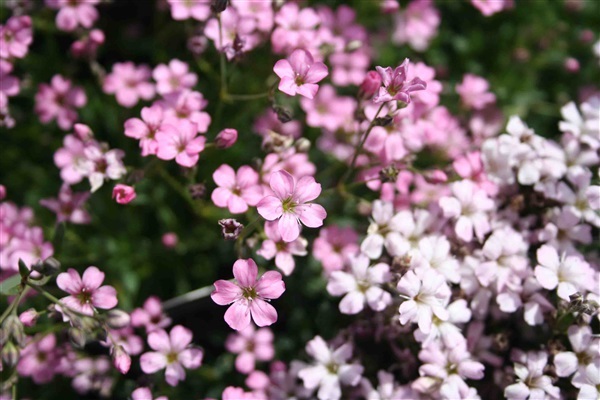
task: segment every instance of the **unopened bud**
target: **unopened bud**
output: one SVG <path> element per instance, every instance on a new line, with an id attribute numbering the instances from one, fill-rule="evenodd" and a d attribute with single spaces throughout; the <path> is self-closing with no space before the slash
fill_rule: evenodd
<path id="1" fill-rule="evenodd" d="M 211 5 L 211 9 L 213 13 L 219 13 L 223 12 L 227 8 L 229 1 L 230 0 L 212 0 Z"/>
<path id="2" fill-rule="evenodd" d="M 31 327 L 35 325 L 39 316 L 38 312 L 33 308 L 31 308 L 19 314 L 19 319 L 23 325 L 27 327 Z"/>
<path id="3" fill-rule="evenodd" d="M 206 193 L 206 187 L 205 185 L 201 183 L 196 183 L 198 184 L 193 184 L 188 186 L 188 190 L 192 198 L 196 200 L 204 197 Z"/>
<path id="4" fill-rule="evenodd" d="M 32 266 L 32 270 L 37 272 L 44 276 L 51 276 L 56 274 L 61 269 L 61 264 L 58 260 L 53 257 L 49 257 L 42 262 L 37 263 Z"/>
<path id="5" fill-rule="evenodd" d="M 219 225 L 222 227 L 222 231 L 223 237 L 227 240 L 234 240 L 238 238 L 240 234 L 244 227 L 243 224 L 239 223 L 237 220 L 229 218 L 230 219 L 222 219 L 218 221 Z"/>
<path id="6" fill-rule="evenodd" d="M 204 36 L 198 35 L 194 35 L 189 38 L 187 42 L 187 48 L 193 55 L 198 56 L 202 55 L 207 49 L 209 44 L 208 39 Z"/>
<path id="7" fill-rule="evenodd" d="M 391 164 L 391 165 L 380 170 L 379 175 L 380 179 L 383 183 L 388 182 L 395 182 L 398 176 L 399 172 L 400 171 L 396 168 L 395 164 Z"/>
<path id="8" fill-rule="evenodd" d="M 298 153 L 306 153 L 310 150 L 311 144 L 310 140 L 309 140 L 305 138 L 299 138 L 294 145 Z"/>
<path id="9" fill-rule="evenodd" d="M 112 352 L 113 364 L 114 366 L 120 373 L 125 374 L 128 372 L 131 366 L 131 358 L 130 356 L 121 345 L 116 345 L 112 348 Z"/>
<path id="10" fill-rule="evenodd" d="M 365 99 L 369 99 L 373 97 L 378 91 L 382 83 L 382 79 L 379 73 L 375 71 L 368 71 L 363 81 L 360 86 L 359 91 L 359 97 Z"/>
<path id="11" fill-rule="evenodd" d="M 374 126 L 377 126 L 386 127 L 392 124 L 393 120 L 393 117 L 388 115 L 387 116 L 381 117 L 376 118 L 374 121 Z"/>
<path id="12" fill-rule="evenodd" d="M 93 133 L 90 127 L 84 124 L 79 123 L 74 125 L 74 131 L 76 136 L 84 142 L 89 140 L 93 137 Z"/>
<path id="13" fill-rule="evenodd" d="M 18 363 L 20 355 L 20 350 L 10 341 L 4 345 L 1 354 L 2 359 L 6 365 L 10 368 L 14 367 Z"/>
<path id="14" fill-rule="evenodd" d="M 16 315 L 10 314 L 5 320 L 2 326 L 8 336 L 8 339 L 11 339 L 20 346 L 24 346 L 26 337 L 24 332 L 24 328 L 22 323 Z"/>
<path id="15" fill-rule="evenodd" d="M 174 232 L 168 232 L 164 234 L 163 235 L 161 239 L 163 245 L 167 248 L 171 249 L 176 247 L 178 242 L 178 237 L 176 233 Z"/>
<path id="16" fill-rule="evenodd" d="M 238 133 L 236 129 L 226 128 L 219 133 L 215 139 L 215 144 L 217 148 L 225 149 L 231 147 L 237 141 L 238 137 Z"/>
<path id="17" fill-rule="evenodd" d="M 447 182 L 448 178 L 446 174 L 443 171 L 439 170 L 433 170 L 429 171 L 426 171 L 423 175 L 424 179 L 429 183 L 434 184 L 438 184 Z"/>
<path id="18" fill-rule="evenodd" d="M 84 331 L 78 328 L 72 327 L 68 329 L 68 335 L 70 340 L 73 345 L 77 348 L 83 349 L 84 348 L 87 341 L 87 337 Z"/>
<path id="19" fill-rule="evenodd" d="M 580 69 L 580 64 L 578 60 L 572 57 L 568 57 L 564 62 L 564 67 L 567 72 L 574 73 L 578 72 Z"/>
<path id="20" fill-rule="evenodd" d="M 275 112 L 279 121 L 282 123 L 286 123 L 291 121 L 293 119 L 293 115 L 292 111 L 286 108 L 279 106 L 274 106 L 273 109 Z"/>
<path id="21" fill-rule="evenodd" d="M 346 49 L 345 47 L 346 52 L 351 52 L 355 51 L 359 49 L 363 46 L 363 42 L 360 40 L 353 40 L 348 43 L 347 42 Z"/>
<path id="22" fill-rule="evenodd" d="M 281 152 L 289 148 L 295 142 L 291 136 L 282 135 L 278 133 L 273 131 L 269 131 L 267 136 L 264 141 L 262 146 L 265 151 L 270 152 Z"/>
<path id="23" fill-rule="evenodd" d="M 4 200 L 6 197 L 6 188 L 5 186 L 0 184 L 0 201 Z"/>
<path id="24" fill-rule="evenodd" d="M 131 318 L 129 314 L 122 310 L 118 309 L 114 309 L 109 311 L 108 310 L 106 323 L 109 327 L 113 329 L 121 329 L 129 326 Z"/>

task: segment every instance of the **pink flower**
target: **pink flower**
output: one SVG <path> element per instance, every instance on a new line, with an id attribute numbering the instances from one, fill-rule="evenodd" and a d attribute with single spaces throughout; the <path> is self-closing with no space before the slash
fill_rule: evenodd
<path id="1" fill-rule="evenodd" d="M 226 128 L 220 132 L 215 139 L 215 143 L 216 147 L 223 149 L 229 148 L 234 145 L 238 138 L 238 133 L 236 129 Z"/>
<path id="2" fill-rule="evenodd" d="M 78 118 L 77 112 L 74 109 L 83 107 L 87 102 L 87 98 L 85 92 L 79 87 L 73 87 L 71 81 L 59 75 L 55 75 L 52 79 L 50 85 L 46 84 L 40 84 L 38 92 L 35 97 L 36 104 L 35 109 L 39 116 L 42 123 L 48 123 L 54 119 L 56 119 L 59 127 L 63 130 L 68 130 Z"/>
<path id="3" fill-rule="evenodd" d="M 0 109 L 5 109 L 8 105 L 8 98 L 16 95 L 20 92 L 19 79 L 11 75 L 9 75 L 12 71 L 13 67 L 11 63 L 5 60 L 0 59 Z"/>
<path id="4" fill-rule="evenodd" d="M 220 14 L 220 21 L 215 18 L 210 19 L 206 25 L 204 32 L 205 36 L 212 40 L 219 51 L 224 52 L 229 60 L 236 58 L 251 50 L 258 45 L 260 41 L 260 37 L 256 31 L 257 21 L 254 17 L 246 16 L 241 16 L 234 7 L 229 7 Z"/>
<path id="5" fill-rule="evenodd" d="M 342 269 L 351 256 L 355 255 L 359 252 L 359 247 L 357 243 L 358 239 L 358 235 L 351 227 L 339 227 L 334 225 L 326 227 L 320 230 L 319 237 L 314 240 L 312 256 L 322 263 L 325 273 L 329 274 L 333 271 Z"/>
<path id="6" fill-rule="evenodd" d="M 56 213 L 58 223 L 67 221 L 76 224 L 88 224 L 91 219 L 89 214 L 83 207 L 90 195 L 90 192 L 79 192 L 73 193 L 70 186 L 68 184 L 64 183 L 61 187 L 60 191 L 56 199 L 52 198 L 44 199 L 40 200 L 40 204 L 45 207 Z"/>
<path id="7" fill-rule="evenodd" d="M 65 31 L 73 31 L 79 26 L 90 29 L 98 17 L 98 12 L 94 6 L 94 5 L 99 3 L 100 0 L 46 0 L 46 5 L 51 8 L 56 9 L 60 9 L 56 17 L 56 24 L 59 29 Z"/>
<path id="8" fill-rule="evenodd" d="M 141 387 L 134 390 L 131 394 L 131 396 L 132 400 L 167 400 L 169 399 L 165 396 L 160 396 L 156 398 L 153 397 L 152 393 L 149 388 L 145 387 Z"/>
<path id="9" fill-rule="evenodd" d="M 300 237 L 291 242 L 287 242 L 283 241 L 278 229 L 277 222 L 265 222 L 265 234 L 268 238 L 263 241 L 261 248 L 256 253 L 268 260 L 275 258 L 275 264 L 286 276 L 291 274 L 295 267 L 294 255 L 299 256 L 303 256 L 307 255 L 307 246 L 308 242 L 304 238 Z"/>
<path id="10" fill-rule="evenodd" d="M 241 330 L 245 328 L 250 324 L 251 318 L 260 327 L 271 325 L 277 320 L 277 311 L 266 301 L 279 298 L 286 289 L 280 273 L 273 271 L 267 271 L 261 278 L 257 279 L 258 268 L 253 259 L 238 259 L 233 266 L 233 273 L 236 283 L 224 280 L 219 280 L 214 283 L 215 289 L 211 295 L 214 302 L 220 305 L 231 305 L 225 314 L 225 320 L 232 329 Z"/>
<path id="11" fill-rule="evenodd" d="M 431 0 L 412 0 L 405 9 L 405 10 L 399 13 L 395 21 L 395 30 L 392 36 L 392 41 L 397 44 L 401 45 L 406 43 L 415 50 L 420 52 L 427 49 L 431 40 L 436 36 L 441 19 L 440 13 Z"/>
<path id="12" fill-rule="evenodd" d="M 190 345 L 193 337 L 191 331 L 180 325 L 175 325 L 168 334 L 163 330 L 159 330 L 152 332 L 148 335 L 148 344 L 155 351 L 144 353 L 140 359 L 140 365 L 143 372 L 147 374 L 152 374 L 158 371 L 166 368 L 165 375 L 166 381 L 170 386 L 175 386 L 186 377 L 184 367 L 188 369 L 196 369 L 201 365 L 203 356 L 203 351 Z"/>
<path id="13" fill-rule="evenodd" d="M 231 213 L 236 214 L 247 212 L 248 205 L 254 206 L 262 199 L 262 189 L 259 182 L 259 177 L 258 173 L 248 166 L 244 166 L 240 167 L 237 173 L 228 164 L 222 164 L 213 174 L 213 178 L 218 187 L 212 193 L 211 198 L 215 205 L 224 208 L 228 208 Z"/>
<path id="14" fill-rule="evenodd" d="M 471 0 L 471 4 L 475 7 L 485 16 L 490 16 L 504 9 L 512 8 L 513 4 L 513 0 Z"/>
<path id="15" fill-rule="evenodd" d="M 105 42 L 105 37 L 104 32 L 98 29 L 93 29 L 88 35 L 72 43 L 70 50 L 74 57 L 89 58 L 95 59 L 98 48 Z"/>
<path id="16" fill-rule="evenodd" d="M 155 103 L 163 107 L 165 123 L 170 123 L 182 121 L 188 121 L 197 124 L 197 133 L 204 133 L 207 131 L 211 121 L 210 115 L 202 110 L 206 107 L 208 103 L 200 92 L 193 91 L 185 89 L 185 90 L 170 93 L 163 95 L 163 100 Z"/>
<path id="17" fill-rule="evenodd" d="M 525 353 L 518 350 L 514 350 L 513 358 L 515 362 L 514 373 L 517 378 L 517 382 L 506 387 L 503 394 L 509 399 L 542 399 L 549 398 L 556 399 L 560 398 L 560 388 L 554 385 L 550 376 L 543 375 L 548 361 L 548 354 L 543 351 L 536 352 L 532 351 Z"/>
<path id="18" fill-rule="evenodd" d="M 140 98 L 144 100 L 150 100 L 154 97 L 155 93 L 154 85 L 149 82 L 151 75 L 151 71 L 148 66 L 142 65 L 136 67 L 133 62 L 126 62 L 122 63 L 117 63 L 113 65 L 112 73 L 105 77 L 103 84 L 103 90 L 109 94 L 115 94 L 117 102 L 122 106 L 130 108 L 137 104 Z"/>
<path id="19" fill-rule="evenodd" d="M 27 54 L 29 47 L 33 40 L 32 24 L 30 16 L 13 16 L 6 21 L 6 24 L 2 25 L 0 23 L 0 58 L 6 59 L 15 58 L 23 58 Z"/>
<path id="20" fill-rule="evenodd" d="M 495 94 L 488 92 L 489 84 L 486 79 L 472 74 L 465 74 L 461 83 L 456 86 L 456 92 L 459 94 L 464 105 L 475 110 L 480 110 L 486 107 L 487 105 L 495 103 L 496 99 Z"/>
<path id="21" fill-rule="evenodd" d="M 157 153 L 158 144 L 155 138 L 156 133 L 164 126 L 164 115 L 162 107 L 160 105 L 154 104 L 153 106 L 142 108 L 141 113 L 142 119 L 136 118 L 132 118 L 127 120 L 124 125 L 125 131 L 125 135 L 140 140 L 140 146 L 142 149 L 142 156 L 152 155 Z"/>
<path id="22" fill-rule="evenodd" d="M 316 84 L 328 75 L 328 70 L 326 65 L 321 62 L 315 62 L 310 52 L 300 49 L 296 49 L 288 58 L 277 61 L 273 68 L 275 73 L 281 78 L 279 85 L 279 90 L 291 96 L 299 94 L 310 99 L 314 98 L 320 86 Z"/>
<path id="23" fill-rule="evenodd" d="M 117 203 L 122 204 L 127 204 L 134 200 L 137 196 L 134 188 L 130 186 L 122 184 L 118 184 L 113 188 L 112 197 Z"/>
<path id="24" fill-rule="evenodd" d="M 211 14 L 210 3 L 211 5 L 211 0 L 188 0 L 184 1 L 180 0 L 167 0 L 171 8 L 171 15 L 174 20 L 183 20 L 191 18 L 201 21 L 205 21 Z"/>
<path id="25" fill-rule="evenodd" d="M 162 95 L 185 89 L 191 88 L 197 84 L 197 76 L 194 72 L 189 72 L 189 68 L 187 64 L 177 59 L 174 59 L 169 62 L 168 66 L 164 64 L 161 64 L 156 67 L 153 72 L 153 78 L 157 81 L 156 88 L 157 92 Z"/>
<path id="26" fill-rule="evenodd" d="M 272 332 L 269 328 L 263 328 L 256 330 L 252 325 L 248 325 L 248 327 L 233 334 L 230 334 L 225 344 L 226 350 L 237 355 L 235 363 L 236 368 L 240 373 L 247 374 L 255 370 L 255 364 L 256 360 L 263 361 L 268 361 L 274 358 L 274 353 L 273 340 L 274 336 Z"/>
<path id="27" fill-rule="evenodd" d="M 310 46 L 315 46 L 315 42 L 319 41 L 317 29 L 316 28 L 320 21 L 320 18 L 313 8 L 307 7 L 301 9 L 297 3 L 289 2 L 282 6 L 276 14 L 274 19 L 276 26 L 271 36 L 272 47 L 275 53 L 289 53 L 298 48 L 304 48 Z"/>
<path id="28" fill-rule="evenodd" d="M 379 92 L 373 97 L 373 102 L 377 103 L 381 103 L 393 100 L 398 100 L 407 103 L 411 103 L 410 93 L 416 91 L 425 90 L 427 86 L 426 82 L 417 77 L 407 82 L 407 72 L 409 61 L 407 57 L 402 64 L 393 70 L 389 67 L 383 68 L 377 65 L 376 69 L 380 75 L 384 86 L 379 88 Z"/>
<path id="29" fill-rule="evenodd" d="M 162 306 L 159 298 L 155 296 L 150 296 L 144 303 L 143 308 L 136 308 L 131 314 L 131 325 L 134 327 L 145 327 L 146 331 L 149 332 L 160 329 L 165 328 L 171 324 L 171 319 L 163 313 Z"/>
<path id="30" fill-rule="evenodd" d="M 36 339 L 29 342 L 25 348 L 21 351 L 19 362 L 17 366 L 17 370 L 20 376 L 31 377 L 34 383 L 38 384 L 42 384 L 50 382 L 56 373 L 56 366 L 59 361 L 59 356 L 56 350 L 56 338 L 54 334 L 49 334 L 41 338 L 37 337 Z"/>
<path id="31" fill-rule="evenodd" d="M 204 149 L 206 138 L 202 136 L 197 136 L 197 124 L 187 121 L 181 121 L 176 124 L 170 124 L 164 125 L 160 131 L 156 133 L 156 139 L 158 147 L 156 155 L 159 159 L 168 160 L 175 159 L 178 164 L 184 167 L 193 167 L 198 161 L 199 155 Z"/>
<path id="32" fill-rule="evenodd" d="M 71 295 L 60 299 L 61 303 L 71 309 L 90 316 L 94 314 L 95 308 L 110 309 L 116 306 L 118 301 L 114 287 L 106 285 L 100 286 L 104 280 L 105 274 L 96 267 L 91 266 L 86 269 L 81 277 L 77 271 L 71 268 L 67 272 L 58 274 L 56 281 L 59 288 Z"/>
<path id="33" fill-rule="evenodd" d="M 308 202 L 317 198 L 321 192 L 321 185 L 317 183 L 313 177 L 305 176 L 297 180 L 285 170 L 281 170 L 271 173 L 270 186 L 275 195 L 267 196 L 258 203 L 257 208 L 260 215 L 268 221 L 278 220 L 278 228 L 283 240 L 287 242 L 294 241 L 300 235 L 300 222 L 308 227 L 315 228 L 322 226 L 323 222 L 327 215 L 326 211 L 321 205 Z"/>

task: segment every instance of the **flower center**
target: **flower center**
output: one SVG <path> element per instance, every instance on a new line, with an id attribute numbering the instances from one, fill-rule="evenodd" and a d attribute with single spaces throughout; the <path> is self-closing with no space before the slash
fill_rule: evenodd
<path id="1" fill-rule="evenodd" d="M 254 287 L 245 287 L 247 288 L 243 288 L 243 292 L 242 294 L 246 299 L 251 300 L 257 297 L 258 295 Z"/>
<path id="2" fill-rule="evenodd" d="M 87 290 L 86 288 L 82 288 L 80 292 L 77 297 L 79 300 L 81 304 L 81 305 L 88 304 L 91 302 L 91 297 L 92 293 L 88 291 Z"/>
<path id="3" fill-rule="evenodd" d="M 339 365 L 335 363 L 331 362 L 326 367 L 329 373 L 330 372 L 332 374 L 336 374 L 336 376 L 339 368 Z"/>
<path id="4" fill-rule="evenodd" d="M 171 353 L 167 354 L 167 363 L 170 364 L 171 364 L 178 361 L 178 354 L 174 352 L 169 352 Z"/>
<path id="5" fill-rule="evenodd" d="M 300 86 L 304 84 L 304 77 L 299 74 L 296 74 L 295 80 L 295 84 L 298 86 Z"/>
<path id="6" fill-rule="evenodd" d="M 297 205 L 298 204 L 294 202 L 292 197 L 288 197 L 288 198 L 282 201 L 282 207 L 284 212 L 293 212 L 295 208 Z"/>

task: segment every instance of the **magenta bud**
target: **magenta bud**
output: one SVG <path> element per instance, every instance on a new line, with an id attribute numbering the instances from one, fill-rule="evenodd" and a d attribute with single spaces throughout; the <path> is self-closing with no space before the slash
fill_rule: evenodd
<path id="1" fill-rule="evenodd" d="M 30 308 L 19 315 L 19 319 L 23 325 L 27 327 L 31 327 L 35 325 L 39 316 L 37 312 L 34 308 Z"/>
<path id="2" fill-rule="evenodd" d="M 363 81 L 360 86 L 359 91 L 359 96 L 362 98 L 368 99 L 374 96 L 380 88 L 382 83 L 382 79 L 379 73 L 375 71 L 368 71 Z"/>
<path id="3" fill-rule="evenodd" d="M 564 62 L 564 66 L 565 70 L 571 73 L 575 73 L 579 71 L 580 69 L 580 64 L 578 60 L 572 57 L 567 57 Z"/>
<path id="4" fill-rule="evenodd" d="M 4 200 L 6 197 L 6 189 L 4 185 L 0 185 L 0 201 Z"/>
<path id="5" fill-rule="evenodd" d="M 118 204 L 128 204 L 136 198 L 136 193 L 134 188 L 130 186 L 122 184 L 117 184 L 113 189 L 112 198 L 115 199 Z"/>
<path id="6" fill-rule="evenodd" d="M 113 329 L 121 329 L 129 326 L 131 318 L 130 318 L 129 314 L 124 311 L 118 309 L 114 309 L 107 312 L 107 319 L 106 321 L 108 326 Z"/>
<path id="7" fill-rule="evenodd" d="M 237 141 L 238 135 L 237 129 L 226 128 L 219 133 L 215 139 L 215 145 L 219 148 L 225 149 L 231 147 Z"/>
<path id="8" fill-rule="evenodd" d="M 175 248 L 178 243 L 178 237 L 176 233 L 172 232 L 166 232 L 162 237 L 162 244 L 167 248 Z"/>
<path id="9" fill-rule="evenodd" d="M 447 182 L 448 178 L 446 174 L 443 171 L 439 170 L 432 170 L 424 173 L 423 176 L 428 183 L 434 184 L 438 184 Z"/>
<path id="10" fill-rule="evenodd" d="M 84 142 L 89 140 L 93 137 L 93 133 L 90 127 L 84 124 L 80 124 L 78 123 L 74 125 L 74 131 L 77 137 L 83 141 L 85 141 Z"/>
<path id="11" fill-rule="evenodd" d="M 131 366 L 131 358 L 129 354 L 124 350 L 123 346 L 119 345 L 115 345 L 112 349 L 112 353 L 113 363 L 114 366 L 120 373 L 125 374 L 128 372 Z"/>

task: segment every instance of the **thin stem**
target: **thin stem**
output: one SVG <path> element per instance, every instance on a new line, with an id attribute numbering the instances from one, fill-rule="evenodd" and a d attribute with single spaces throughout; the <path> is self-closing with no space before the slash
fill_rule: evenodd
<path id="1" fill-rule="evenodd" d="M 11 304 L 7 308 L 0 317 L 0 326 L 8 316 L 15 313 L 21 300 L 28 290 L 28 287 L 24 286 L 21 290 Z"/>
<path id="2" fill-rule="evenodd" d="M 244 227 L 242 231 L 236 240 L 235 247 L 237 255 L 238 253 L 238 258 L 242 257 L 242 249 L 243 241 L 254 229 L 254 228 L 261 217 L 257 216 L 254 220 Z"/>
<path id="3" fill-rule="evenodd" d="M 229 94 L 228 92 L 226 99 L 229 100 L 235 100 L 246 101 L 260 99 L 269 97 L 271 93 L 268 91 L 269 92 L 265 92 L 256 94 Z"/>
<path id="4" fill-rule="evenodd" d="M 162 303 L 163 309 L 166 311 L 177 307 L 186 303 L 201 299 L 207 297 L 211 294 L 214 289 L 213 285 L 201 288 L 200 288 L 176 297 L 168 300 Z"/>
<path id="5" fill-rule="evenodd" d="M 195 214 L 201 217 L 202 213 L 196 208 L 196 205 L 183 185 L 179 184 L 181 183 L 175 179 L 163 168 L 159 165 L 156 170 L 161 177 L 186 201 L 192 210 Z"/>
<path id="6" fill-rule="evenodd" d="M 342 189 L 342 187 L 345 182 L 350 176 L 355 167 L 356 162 L 359 155 L 372 129 L 375 125 L 376 120 L 383 108 L 386 103 L 382 103 L 367 128 L 355 150 L 350 166 L 346 172 L 343 176 L 338 185 L 338 188 Z"/>

